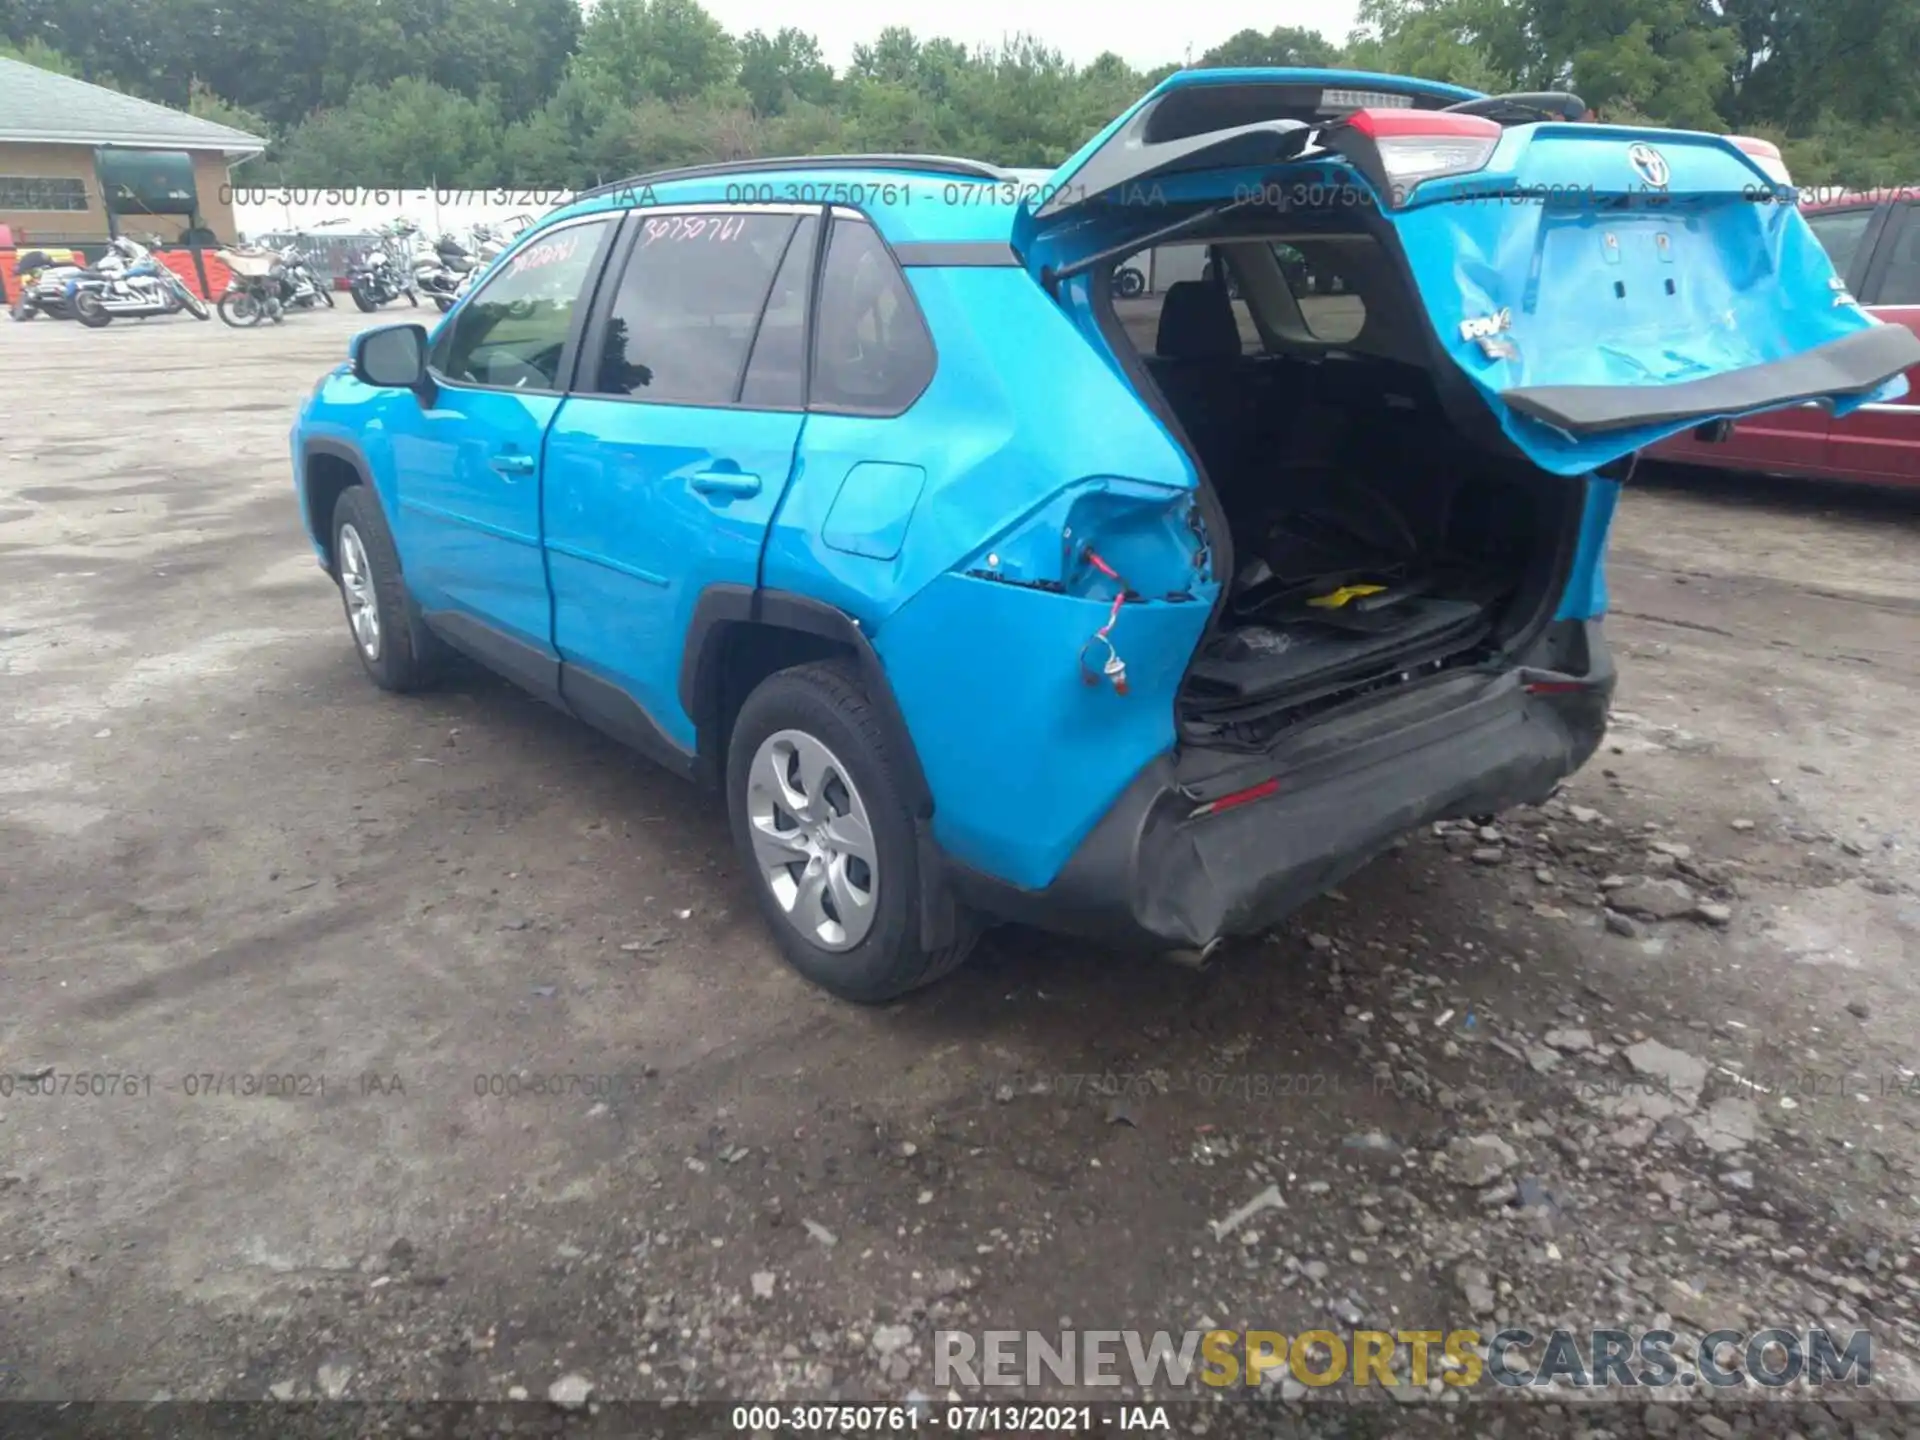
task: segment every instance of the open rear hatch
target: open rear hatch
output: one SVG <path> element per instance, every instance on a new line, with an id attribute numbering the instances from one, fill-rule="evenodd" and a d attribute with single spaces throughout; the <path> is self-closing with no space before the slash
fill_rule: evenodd
<path id="1" fill-rule="evenodd" d="M 1123 363 L 1195 457 L 1211 507 L 1207 527 L 1229 533 L 1211 554 L 1221 599 L 1181 691 L 1182 721 L 1202 715 L 1220 736 L 1259 745 L 1274 727 L 1371 689 L 1516 650 L 1555 614 L 1580 551 L 1600 546 L 1611 505 L 1589 505 L 1590 475 L 1681 429 L 1809 401 L 1840 412 L 1905 393 L 1902 371 L 1920 362 L 1920 338 L 1874 321 L 1854 301 L 1781 186 L 1780 167 L 1725 136 L 1588 124 L 1574 96 L 1492 96 L 1403 78 L 1345 72 L 1226 70 L 1172 75 L 1043 183 L 1016 223 L 1015 247 L 1041 284 L 1100 313 L 1113 265 L 1150 247 L 1206 241 L 1233 269 L 1232 251 L 1315 235 L 1368 250 L 1372 298 L 1402 316 L 1393 345 L 1277 347 L 1263 322 L 1264 354 L 1243 354 L 1249 275 L 1167 289 L 1159 333 L 1187 336 L 1197 347 L 1177 355 L 1127 325 L 1102 325 L 1110 347 L 1133 343 Z M 1289 442 L 1334 434 L 1317 460 L 1289 459 Z"/>
<path id="2" fill-rule="evenodd" d="M 1901 371 L 1920 362 L 1920 339 L 1901 327 L 1884 327 L 1860 309 L 1769 167 L 1725 136 L 1536 118 L 1570 96 L 1489 97 L 1455 87 L 1356 72 L 1228 69 L 1173 74 L 1054 172 L 1017 223 L 1015 244 L 1037 277 L 1051 286 L 1163 231 L 1236 208 L 1348 208 L 1381 233 L 1422 305 L 1441 393 L 1469 433 L 1492 423 L 1534 466 L 1557 475 L 1585 474 L 1688 427 L 1809 401 L 1839 413 L 1906 393 Z"/>

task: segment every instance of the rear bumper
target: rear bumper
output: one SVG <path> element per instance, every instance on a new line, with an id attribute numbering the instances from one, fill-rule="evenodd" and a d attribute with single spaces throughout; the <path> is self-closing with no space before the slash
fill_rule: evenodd
<path id="1" fill-rule="evenodd" d="M 1162 756 L 1139 775 L 1044 890 L 1021 890 L 969 871 L 953 875 L 960 897 L 995 917 L 1121 943 L 1197 949 L 1222 938 L 1258 933 L 1354 872 L 1409 830 L 1436 820 L 1488 813 L 1541 800 L 1591 756 L 1602 740 L 1615 676 L 1597 622 L 1572 622 L 1575 645 L 1585 662 L 1579 675 L 1544 669 L 1461 672 L 1290 733 L 1268 755 L 1209 768 L 1192 757 Z M 1273 780 L 1279 788 L 1257 800 L 1195 816 L 1208 801 L 1242 792 Z"/>

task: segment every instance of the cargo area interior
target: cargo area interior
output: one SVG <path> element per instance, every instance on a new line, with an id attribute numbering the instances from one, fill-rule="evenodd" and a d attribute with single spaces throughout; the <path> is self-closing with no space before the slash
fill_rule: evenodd
<path id="1" fill-rule="evenodd" d="M 1431 379 L 1418 304 L 1370 236 L 1317 236 L 1169 247 L 1125 262 L 1158 271 L 1141 298 L 1110 301 L 1146 372 L 1175 417 L 1227 517 L 1234 557 L 1227 601 L 1190 668 L 1180 704 L 1183 732 L 1196 743 L 1257 748 L 1293 724 L 1376 690 L 1487 657 L 1533 627 L 1557 598 L 1577 540 L 1583 488 L 1471 441 L 1443 408 Z"/>

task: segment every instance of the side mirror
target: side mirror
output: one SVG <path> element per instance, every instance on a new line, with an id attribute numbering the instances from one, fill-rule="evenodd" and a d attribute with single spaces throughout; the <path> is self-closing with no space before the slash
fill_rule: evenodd
<path id="1" fill-rule="evenodd" d="M 431 384 L 427 369 L 427 332 L 423 326 L 409 323 L 381 327 L 357 334 L 349 345 L 354 377 L 369 386 L 421 390 Z"/>

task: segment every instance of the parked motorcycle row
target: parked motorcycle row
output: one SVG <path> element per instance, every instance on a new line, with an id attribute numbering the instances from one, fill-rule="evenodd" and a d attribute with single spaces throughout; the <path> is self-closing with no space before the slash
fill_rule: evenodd
<path id="1" fill-rule="evenodd" d="M 420 305 L 423 297 L 444 314 L 458 301 L 531 217 L 517 217 L 518 225 L 474 224 L 465 242 L 450 233 L 428 243 L 417 225 L 401 217 L 376 229 L 377 244 L 363 255 L 349 272 L 349 289 L 359 310 L 370 313 L 403 296 L 414 306 Z"/>
<path id="2" fill-rule="evenodd" d="M 236 247 L 218 252 L 232 277 L 216 307 L 210 307 L 142 243 L 126 235 L 112 240 L 108 253 L 92 266 L 59 260 L 40 249 L 25 250 L 16 262 L 17 293 L 9 309 L 15 322 L 36 318 L 71 319 L 95 329 L 118 319 L 185 313 L 206 321 L 217 307 L 222 321 L 236 329 L 281 322 L 290 312 L 335 306 L 334 285 L 315 270 L 298 234 L 289 243 L 276 247 Z M 377 228 L 374 245 L 353 260 L 346 279 L 355 306 L 368 313 L 404 296 L 416 308 L 425 299 L 442 312 L 449 311 L 532 217 L 516 217 L 516 224 L 475 224 L 464 239 L 449 233 L 427 242 L 418 226 L 402 217 Z"/>

